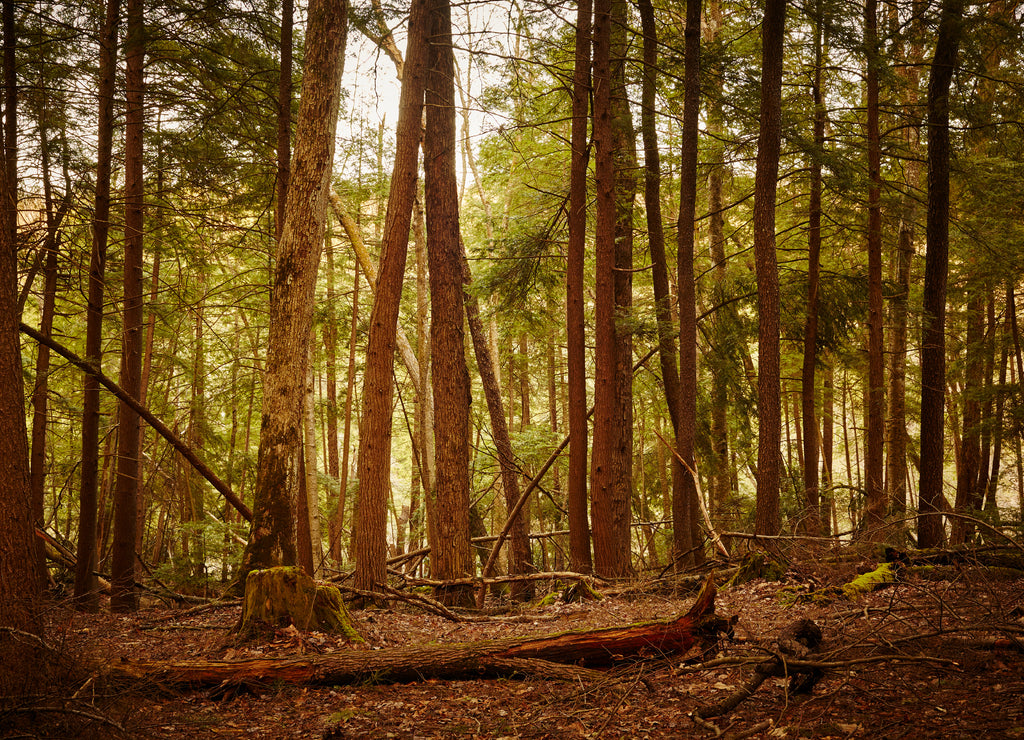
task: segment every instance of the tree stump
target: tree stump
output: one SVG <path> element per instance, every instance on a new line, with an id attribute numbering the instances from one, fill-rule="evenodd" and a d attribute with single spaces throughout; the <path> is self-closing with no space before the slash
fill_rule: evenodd
<path id="1" fill-rule="evenodd" d="M 246 581 L 242 615 L 235 632 L 241 638 L 248 638 L 267 631 L 291 625 L 302 631 L 316 631 L 343 635 L 351 642 L 363 642 L 362 638 L 353 626 L 341 599 L 340 591 L 336 586 L 316 582 L 299 567 L 289 566 L 250 571 Z"/>

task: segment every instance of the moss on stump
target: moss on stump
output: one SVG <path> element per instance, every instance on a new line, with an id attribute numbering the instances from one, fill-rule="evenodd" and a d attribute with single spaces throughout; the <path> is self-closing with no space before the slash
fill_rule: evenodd
<path id="1" fill-rule="evenodd" d="M 342 601 L 339 589 L 333 585 L 316 582 L 299 567 L 288 566 L 251 571 L 246 580 L 242 617 L 235 631 L 239 637 L 246 638 L 271 630 L 292 625 L 302 631 L 315 631 L 344 635 L 349 641 L 362 643 L 363 640 L 352 624 Z"/>

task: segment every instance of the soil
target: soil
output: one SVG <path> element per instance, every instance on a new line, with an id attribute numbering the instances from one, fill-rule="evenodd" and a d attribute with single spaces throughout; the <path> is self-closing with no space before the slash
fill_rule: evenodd
<path id="1" fill-rule="evenodd" d="M 828 590 L 877 565 L 868 560 L 827 563 L 821 558 L 791 567 L 780 581 L 757 580 L 721 589 L 715 605 L 719 617 L 735 618 L 732 636 L 708 650 L 625 663 L 594 683 L 525 679 L 437 681 L 395 685 L 324 686 L 268 685 L 232 694 L 214 691 L 170 692 L 158 686 L 105 686 L 99 670 L 86 671 L 56 704 L 68 711 L 67 721 L 41 720 L 31 737 L 232 738 L 285 740 L 295 738 L 910 738 L 1024 738 L 1024 576 L 964 567 L 902 572 L 898 583 L 850 600 Z M 52 610 L 49 636 L 92 665 L 135 659 L 225 659 L 321 653 L 346 645 L 337 637 L 286 629 L 266 641 L 237 645 L 228 637 L 241 609 L 235 604 L 189 610 L 152 606 L 130 616 L 81 614 L 58 608 Z M 367 643 L 358 649 L 546 634 L 658 619 L 686 611 L 694 593 L 673 592 L 670 582 L 653 581 L 621 587 L 598 601 L 511 607 L 507 614 L 482 621 L 455 622 L 401 603 L 386 608 L 355 610 L 350 614 Z M 756 665 L 777 652 L 779 633 L 796 619 L 812 619 L 823 631 L 822 645 L 808 659 L 824 663 L 821 677 L 808 694 L 791 693 L 786 675 L 768 678 L 754 694 L 725 715 L 701 719 L 694 714 L 731 696 L 753 676 Z"/>

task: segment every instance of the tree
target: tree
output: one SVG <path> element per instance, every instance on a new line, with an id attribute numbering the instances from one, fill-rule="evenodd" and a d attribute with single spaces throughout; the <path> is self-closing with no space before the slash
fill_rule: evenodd
<path id="1" fill-rule="evenodd" d="M 128 0 L 126 8 L 126 41 L 125 184 L 125 246 L 124 251 L 122 348 L 119 385 L 136 400 L 142 396 L 143 271 L 144 213 L 143 136 L 144 132 L 144 67 L 145 53 L 143 0 Z M 122 401 L 118 407 L 118 459 L 114 506 L 114 537 L 111 562 L 111 611 L 135 611 L 139 605 L 135 585 L 136 534 L 138 517 L 138 483 L 140 476 L 140 417 L 130 405 Z"/>
<path id="2" fill-rule="evenodd" d="M 784 0 L 766 0 L 762 31 L 762 65 L 759 130 L 754 193 L 754 248 L 757 285 L 758 331 L 758 447 L 755 533 L 775 536 L 781 529 L 780 499 L 781 427 L 780 383 L 780 297 L 778 267 L 775 251 L 775 204 L 781 140 L 781 91 L 786 4 Z"/>
<path id="3" fill-rule="evenodd" d="M 592 0 L 580 0 L 577 5 L 577 15 L 572 93 L 571 148 L 566 271 L 567 363 L 569 407 L 568 418 L 570 442 L 567 494 L 571 568 L 577 572 L 588 573 L 592 570 L 590 531 L 587 514 L 587 457 L 588 439 L 584 307 L 584 277 L 588 197 L 586 180 L 589 154 L 587 115 L 589 110 L 592 12 Z"/>
<path id="4" fill-rule="evenodd" d="M 599 0 L 595 2 L 593 82 L 593 133 L 595 149 L 595 181 L 597 190 L 595 240 L 596 267 L 595 332 L 595 401 L 591 480 L 591 511 L 594 542 L 594 564 L 597 574 L 608 577 L 624 577 L 630 570 L 630 523 L 632 412 L 630 387 L 632 383 L 630 330 L 624 316 L 630 285 L 632 191 L 627 183 L 633 176 L 625 161 L 634 147 L 624 85 L 624 3 L 620 0 Z"/>
<path id="5" fill-rule="evenodd" d="M 812 536 L 820 535 L 818 468 L 819 451 L 816 404 L 816 377 L 818 326 L 822 203 L 822 159 L 825 136 L 825 122 L 826 114 L 823 97 L 822 82 L 824 22 L 822 16 L 822 3 L 816 1 L 814 11 L 814 64 L 812 88 L 813 116 L 813 141 L 811 153 L 808 216 L 808 293 L 804 337 L 802 371 L 801 409 L 803 428 L 803 476 L 804 490 L 803 511 L 800 524 L 802 531 Z"/>
<path id="6" fill-rule="evenodd" d="M 459 225 L 458 192 L 455 170 L 456 141 L 454 75 L 450 6 L 447 0 L 432 1 L 427 83 L 425 91 L 425 132 L 423 148 L 425 179 L 426 224 L 431 304 L 431 346 L 433 391 L 435 414 L 434 427 L 436 478 L 434 497 L 436 528 L 431 546 L 433 576 L 441 580 L 457 580 L 474 574 L 469 537 L 469 415 L 470 397 L 468 372 L 465 359 L 462 253 Z M 465 585 L 439 588 L 439 598 L 445 603 L 466 606 L 473 605 L 472 587 Z"/>
<path id="7" fill-rule="evenodd" d="M 944 433 L 944 407 L 946 379 L 945 346 L 945 310 L 949 241 L 949 88 L 957 61 L 964 7 L 962 0 L 943 0 L 929 82 L 927 103 L 928 163 L 928 204 L 926 226 L 926 254 L 923 305 L 924 314 L 921 347 L 921 454 L 918 523 L 918 547 L 939 547 L 945 539 L 941 515 L 943 495 Z"/>
<path id="8" fill-rule="evenodd" d="M 14 2 L 5 1 L 2 6 L 3 44 L 3 166 L 0 175 L 0 405 L 5 411 L 0 417 L 0 504 L 5 512 L 0 532 L 0 627 L 37 635 L 43 632 L 38 606 L 40 583 L 31 557 L 35 538 L 29 482 L 29 453 L 24 408 L 23 384 L 18 322 L 17 219 L 17 82 L 15 68 Z M 22 685 L 31 671 L 35 645 L 23 636 L 4 630 L 0 635 L 0 693 L 10 695 L 14 687 Z"/>
<path id="9" fill-rule="evenodd" d="M 879 92 L 880 58 L 877 25 L 877 0 L 866 0 L 865 7 L 866 98 L 868 163 L 868 233 L 867 237 L 869 302 L 868 373 L 868 414 L 865 469 L 866 493 L 866 507 L 861 533 L 869 542 L 880 539 L 887 508 L 883 477 L 884 471 L 884 426 L 885 404 L 883 337 L 881 196 L 881 144 L 879 128 Z"/>
<path id="10" fill-rule="evenodd" d="M 394 361 L 397 325 L 418 171 L 418 159 L 426 70 L 430 9 L 428 0 L 414 0 L 410 8 L 408 45 L 402 71 L 402 85 L 396 134 L 396 149 L 383 235 L 380 268 L 369 322 L 357 467 L 359 486 L 355 510 L 353 546 L 356 563 L 355 586 L 360 589 L 373 590 L 386 579 L 386 510 L 390 489 L 390 474 Z"/>
<path id="11" fill-rule="evenodd" d="M 253 569 L 296 564 L 295 517 L 292 503 L 300 482 L 299 462 L 302 455 L 302 405 L 305 389 L 317 270 L 324 237 L 347 31 L 347 2 L 343 0 L 313 0 L 308 11 L 305 64 L 285 220 L 278 247 L 270 309 L 270 320 L 252 529 L 242 562 L 242 579 Z"/>
<path id="12" fill-rule="evenodd" d="M 680 375 L 676 439 L 680 461 L 688 470 L 682 472 L 682 485 L 673 489 L 674 548 L 677 559 L 688 552 L 694 553 L 686 560 L 699 565 L 704 559 L 699 525 L 695 452 L 697 417 L 697 309 L 694 267 L 698 154 L 698 130 L 700 106 L 700 53 L 702 0 L 687 0 L 684 53 L 685 75 L 684 109 L 681 135 L 680 176 L 680 206 L 677 234 L 678 281 L 680 328 Z"/>
<path id="13" fill-rule="evenodd" d="M 102 330 L 107 242 L 110 218 L 110 198 L 117 41 L 121 0 L 108 0 L 100 37 L 99 60 L 96 180 L 91 250 L 87 294 L 85 356 L 95 367 L 100 367 L 102 359 Z M 96 539 L 99 452 L 100 384 L 94 375 L 86 373 L 84 377 L 83 408 L 82 412 L 81 481 L 79 493 L 79 537 L 77 543 L 74 597 L 78 608 L 88 611 L 98 611 L 99 595 L 95 573 L 97 564 Z"/>

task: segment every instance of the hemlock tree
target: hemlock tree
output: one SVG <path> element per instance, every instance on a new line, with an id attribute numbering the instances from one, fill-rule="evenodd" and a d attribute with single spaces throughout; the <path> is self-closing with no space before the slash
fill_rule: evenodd
<path id="1" fill-rule="evenodd" d="M 353 553 L 356 562 L 355 587 L 373 591 L 386 580 L 387 535 L 386 526 L 387 503 L 390 497 L 391 446 L 393 406 L 393 373 L 398 318 L 417 180 L 427 56 L 427 39 L 431 15 L 429 0 L 412 0 L 409 19 L 409 40 L 401 76 L 402 81 L 396 137 L 396 148 L 382 242 L 380 267 L 369 321 L 357 466 L 358 489 L 353 526 Z"/>
<path id="2" fill-rule="evenodd" d="M 323 243 L 340 95 L 340 86 L 347 29 L 347 0 L 313 0 L 309 6 L 304 74 L 284 224 L 278 246 L 270 308 L 270 320 L 252 529 L 243 557 L 241 579 L 254 569 L 296 563 L 294 497 L 301 483 L 302 415 L 317 270 Z"/>
<path id="3" fill-rule="evenodd" d="M 3 130 L 3 166 L 0 175 L 0 408 L 5 410 L 0 416 L 0 506 L 4 511 L 0 534 L 0 627 L 37 635 L 41 634 L 42 624 L 38 610 L 39 584 L 31 554 L 35 545 L 29 478 L 29 457 L 18 320 L 17 209 L 17 89 L 14 62 L 15 41 L 13 0 L 3 2 L 3 107 L 5 122 Z M 36 645 L 22 636 L 6 630 L 0 633 L 0 695 L 10 696 L 18 688 L 24 688 L 25 676 L 31 676 L 31 665 Z"/>
<path id="4" fill-rule="evenodd" d="M 423 149 L 425 177 L 426 226 L 431 304 L 431 342 L 436 477 L 435 490 L 435 525 L 431 547 L 433 578 L 452 581 L 474 575 L 469 532 L 469 422 L 470 390 L 465 355 L 462 267 L 463 254 L 459 236 L 459 203 L 455 167 L 456 144 L 454 70 L 449 0 L 432 1 L 427 84 L 425 92 L 426 123 Z M 439 600 L 452 605 L 473 606 L 472 586 L 464 585 L 439 588 Z"/>
<path id="5" fill-rule="evenodd" d="M 92 238 L 87 290 L 85 356 L 95 367 L 102 367 L 102 327 L 105 286 L 105 267 L 110 214 L 110 198 L 117 44 L 120 9 L 120 0 L 108 0 L 100 39 L 99 58 L 96 183 L 91 234 Z M 97 568 L 97 546 L 96 537 L 99 457 L 100 383 L 92 373 L 84 373 L 81 437 L 81 465 L 79 499 L 79 536 L 77 541 L 74 597 L 77 608 L 87 611 L 99 611 L 99 593 L 95 572 Z"/>
<path id="6" fill-rule="evenodd" d="M 918 547 L 940 547 L 945 539 L 942 518 L 944 446 L 944 408 L 946 377 L 945 348 L 945 311 L 949 240 L 949 149 L 949 89 L 956 63 L 963 19 L 963 0 L 943 0 L 928 89 L 927 107 L 928 163 L 928 204 L 926 226 L 926 254 L 923 305 L 924 314 L 921 347 L 921 452 L 918 526 Z"/>
<path id="7" fill-rule="evenodd" d="M 120 369 L 120 386 L 136 400 L 142 396 L 143 263 L 144 191 L 143 154 L 144 112 L 144 15 L 143 0 L 128 0 L 126 11 L 126 40 L 125 185 L 125 244 L 124 251 L 122 351 Z M 140 473 L 141 420 L 136 411 L 123 401 L 118 404 L 118 456 L 114 504 L 114 528 L 111 561 L 111 611 L 135 611 L 138 607 L 138 596 L 135 590 L 135 554 L 138 513 L 138 484 Z"/>
<path id="8" fill-rule="evenodd" d="M 778 266 L 775 250 L 775 206 L 781 138 L 781 91 L 786 0 L 766 0 L 762 32 L 762 66 L 759 137 L 756 163 L 753 222 L 758 318 L 758 449 L 756 496 L 755 533 L 765 535 L 777 535 L 781 528 L 780 497 L 781 431 L 780 381 L 780 298 Z"/>

